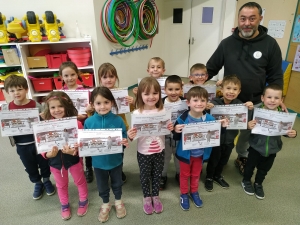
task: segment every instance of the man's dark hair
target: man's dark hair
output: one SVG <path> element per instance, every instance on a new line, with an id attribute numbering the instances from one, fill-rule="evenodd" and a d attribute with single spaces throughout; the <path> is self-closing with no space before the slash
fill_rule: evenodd
<path id="1" fill-rule="evenodd" d="M 244 8 L 257 8 L 260 16 L 262 15 L 262 9 L 260 5 L 258 3 L 254 2 L 250 2 L 246 3 L 240 7 L 239 12 L 240 14 L 240 11 Z"/>

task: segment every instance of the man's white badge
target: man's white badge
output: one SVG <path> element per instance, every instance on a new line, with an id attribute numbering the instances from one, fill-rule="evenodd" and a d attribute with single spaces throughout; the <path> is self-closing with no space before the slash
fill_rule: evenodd
<path id="1" fill-rule="evenodd" d="M 255 56 L 253 57 L 257 59 L 261 58 L 262 54 L 260 51 L 256 51 L 257 52 L 254 52 L 253 56 Z"/>

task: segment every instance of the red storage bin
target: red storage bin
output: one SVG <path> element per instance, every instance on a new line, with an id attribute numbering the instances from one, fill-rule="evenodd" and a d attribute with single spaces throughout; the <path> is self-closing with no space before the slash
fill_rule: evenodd
<path id="1" fill-rule="evenodd" d="M 62 81 L 61 77 L 54 77 L 53 79 L 56 91 L 57 90 L 61 90 L 62 88 Z"/>
<path id="2" fill-rule="evenodd" d="M 51 91 L 55 88 L 54 87 L 52 80 L 54 78 L 31 78 L 31 80 L 33 87 L 36 92 Z"/>
<path id="3" fill-rule="evenodd" d="M 62 63 L 62 62 L 66 62 L 67 60 L 67 54 L 66 52 L 63 52 L 59 53 L 53 53 L 45 55 L 45 56 L 47 60 L 48 68 L 53 68 L 51 69 L 58 68 L 59 68 Z"/>
<path id="4" fill-rule="evenodd" d="M 85 85 L 90 87 L 94 87 L 94 78 L 93 74 L 87 73 L 82 73 L 81 76 L 83 81 Z"/>
<path id="5" fill-rule="evenodd" d="M 5 101 L 5 97 L 3 92 L 1 88 L 0 90 L 0 101 Z"/>

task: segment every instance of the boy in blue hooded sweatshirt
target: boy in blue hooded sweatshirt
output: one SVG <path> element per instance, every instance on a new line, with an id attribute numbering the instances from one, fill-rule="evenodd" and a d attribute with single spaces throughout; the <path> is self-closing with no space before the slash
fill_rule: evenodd
<path id="1" fill-rule="evenodd" d="M 216 120 L 211 115 L 205 112 L 208 100 L 208 92 L 203 87 L 195 86 L 188 91 L 187 96 L 187 102 L 190 109 L 185 111 L 175 122 L 175 128 L 173 132 L 174 136 L 173 137 L 174 140 L 179 140 L 176 151 L 176 157 L 178 158 L 180 166 L 180 205 L 183 210 L 189 210 L 190 206 L 188 193 L 190 192 L 190 196 L 196 207 L 202 207 L 203 203 L 199 195 L 198 190 L 198 185 L 200 177 L 200 173 L 202 169 L 202 165 L 203 161 L 208 159 L 211 153 L 212 148 L 201 148 L 190 150 L 182 150 L 182 130 L 186 124 L 192 123 L 196 123 Z M 223 127 L 227 127 L 229 120 L 225 119 L 221 121 Z M 190 181 L 190 189 L 189 186 L 189 179 Z"/>

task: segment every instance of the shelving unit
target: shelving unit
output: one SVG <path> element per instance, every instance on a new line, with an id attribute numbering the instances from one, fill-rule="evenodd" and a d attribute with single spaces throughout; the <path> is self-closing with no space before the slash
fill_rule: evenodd
<path id="1" fill-rule="evenodd" d="M 15 67 L 19 67 L 21 70 L 22 66 L 21 64 L 13 65 L 8 65 L 4 63 L 0 63 L 0 69 L 7 68 Z M 15 46 L 18 50 L 18 44 L 16 43 L 6 43 L 4 44 L 0 44 L 0 47 Z M 6 103 L 6 101 L 10 101 L 9 97 L 7 100 L 7 98 L 4 100 L 0 99 L 0 109 L 2 104 Z M 0 83 L 0 88 L 4 95 L 5 95 L 4 88 L 4 87 L 3 83 Z"/>
<path id="2" fill-rule="evenodd" d="M 52 52 L 64 52 L 68 50 L 66 49 L 77 47 L 90 47 L 92 56 L 88 66 L 82 67 L 78 67 L 81 72 L 89 72 L 95 74 L 94 62 L 94 58 L 92 44 L 91 39 L 81 39 L 71 38 L 67 38 L 57 42 L 29 42 L 19 43 L 19 48 L 21 55 L 21 60 L 23 67 L 24 76 L 27 80 L 29 85 L 29 89 L 28 93 L 29 97 L 33 98 L 45 96 L 50 92 L 35 92 L 30 79 L 28 79 L 28 76 L 39 78 L 44 77 L 48 77 L 52 76 L 54 72 L 58 72 L 60 69 L 39 68 L 35 69 L 28 68 L 27 57 L 30 56 L 28 47 L 31 45 L 49 44 Z M 94 85 L 96 83 L 95 76 L 94 77 Z"/>
<path id="3" fill-rule="evenodd" d="M 37 42 L 10 43 L 4 44 L 0 44 L 0 48 L 2 46 L 15 45 L 19 51 L 20 55 L 20 60 L 21 64 L 20 66 L 23 72 L 24 76 L 28 82 L 29 89 L 28 92 L 28 98 L 34 98 L 46 96 L 50 92 L 36 92 L 33 87 L 32 83 L 28 76 L 39 78 L 45 77 L 49 77 L 53 76 L 53 73 L 59 71 L 59 69 L 39 68 L 29 68 L 28 66 L 27 57 L 30 57 L 29 48 L 32 45 L 49 44 L 52 53 L 59 52 L 66 52 L 68 48 L 81 47 L 91 47 L 91 59 L 88 66 L 82 67 L 77 68 L 82 72 L 88 72 L 94 74 L 94 85 L 98 84 L 97 83 L 95 72 L 94 56 L 93 51 L 92 43 L 91 39 L 66 38 L 61 40 L 58 42 L 51 42 L 47 41 Z M 0 64 L 0 68 L 3 67 L 9 67 L 4 64 Z"/>

